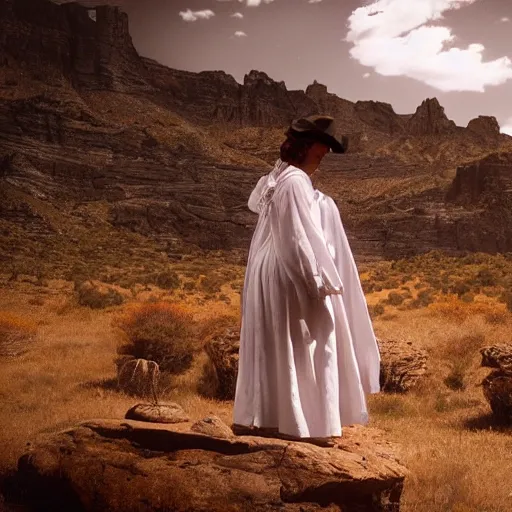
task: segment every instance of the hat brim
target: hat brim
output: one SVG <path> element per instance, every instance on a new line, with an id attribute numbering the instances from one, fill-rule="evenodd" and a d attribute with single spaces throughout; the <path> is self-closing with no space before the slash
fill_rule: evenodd
<path id="1" fill-rule="evenodd" d="M 341 142 L 334 137 L 326 133 L 314 130 L 302 131 L 298 131 L 292 128 L 288 132 L 299 138 L 306 138 L 311 139 L 326 145 L 330 148 L 333 153 L 341 154 L 346 152 L 348 148 L 348 138 L 345 136 L 343 136 Z"/>

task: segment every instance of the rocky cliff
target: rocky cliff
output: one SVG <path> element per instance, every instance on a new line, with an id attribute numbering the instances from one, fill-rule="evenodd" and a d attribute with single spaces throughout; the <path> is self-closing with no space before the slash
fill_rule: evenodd
<path id="1" fill-rule="evenodd" d="M 478 160 L 491 152 L 512 149 L 512 138 L 499 134 L 494 118 L 478 118 L 462 129 L 449 120 L 436 99 L 426 100 L 412 116 L 396 115 L 391 105 L 369 101 L 354 103 L 337 97 L 316 81 L 304 91 L 291 91 L 261 71 L 250 71 L 241 85 L 222 71 L 189 72 L 170 69 L 138 55 L 130 38 L 128 18 L 119 8 L 109 6 L 90 9 L 74 3 L 57 5 L 47 0 L 0 0 L 0 241 L 0 261 L 8 266 L 24 257 L 34 266 L 48 260 L 61 273 L 67 262 L 120 263 L 116 248 L 124 248 L 123 258 L 129 259 L 135 243 L 148 244 L 157 252 L 181 253 L 194 248 L 247 250 L 256 218 L 246 208 L 247 197 L 257 180 L 275 160 L 285 127 L 294 117 L 321 112 L 336 116 L 340 132 L 350 135 L 350 154 L 327 160 L 317 182 L 338 201 L 358 258 L 398 257 L 434 248 L 466 249 L 457 236 L 460 219 L 473 214 L 468 205 L 444 200 L 452 178 L 450 169 Z M 477 241 L 469 245 L 476 251 L 490 246 Z M 486 201 L 484 208 L 493 209 L 492 202 Z"/>

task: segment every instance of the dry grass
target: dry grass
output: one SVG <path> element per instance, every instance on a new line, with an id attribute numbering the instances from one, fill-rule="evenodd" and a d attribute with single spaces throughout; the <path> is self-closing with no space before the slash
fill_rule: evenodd
<path id="1" fill-rule="evenodd" d="M 28 350 L 30 346 L 35 340 L 37 332 L 37 325 L 28 319 L 22 317 L 5 311 L 0 311 L 0 356 L 14 357 L 24 353 Z"/>
<path id="2" fill-rule="evenodd" d="M 389 438 L 401 446 L 400 456 L 410 471 L 403 497 L 403 511 L 408 512 L 505 512 L 512 508 L 512 432 L 494 424 L 479 383 L 489 371 L 480 367 L 479 347 L 485 344 L 509 342 L 512 329 L 512 315 L 498 299 L 475 293 L 474 301 L 466 302 L 460 297 L 435 293 L 435 303 L 425 307 L 407 308 L 390 291 L 416 299 L 424 286 L 413 287 L 424 278 L 407 269 L 399 272 L 389 265 L 390 272 L 379 270 L 381 282 L 398 281 L 397 288 L 371 292 L 368 296 L 370 304 L 385 301 L 386 312 L 374 320 L 377 336 L 407 339 L 426 349 L 429 354 L 428 373 L 419 386 L 408 395 L 375 395 L 370 397 L 371 424 L 385 430 Z M 39 431 L 51 431 L 92 417 L 121 418 L 136 400 L 116 391 L 114 361 L 119 340 L 113 321 L 123 309 L 98 311 L 80 307 L 72 300 L 73 284 L 53 281 L 48 289 L 42 290 L 29 283 L 18 283 L 0 295 L 0 308 L 17 313 L 38 325 L 40 340 L 31 351 L 15 361 L 0 361 L 0 444 L 7 447 L 0 460 L 0 471 L 13 468 L 27 441 L 33 439 Z M 189 292 L 158 290 L 141 291 L 133 300 L 143 301 L 158 295 L 160 300 L 175 302 L 179 299 L 201 328 L 198 337 L 205 341 L 239 314 L 237 292 L 231 285 L 241 278 L 239 269 L 225 270 L 221 291 L 230 297 L 232 304 L 227 304 L 217 296 L 208 301 L 200 287 L 201 277 L 217 271 L 210 265 L 197 262 L 174 267 L 181 279 L 194 280 L 199 286 Z M 161 401 L 177 401 L 194 419 L 215 413 L 229 424 L 231 420 L 231 403 L 206 398 L 198 393 L 198 387 L 204 379 L 205 352 L 196 354 L 188 371 L 172 377 L 161 391 Z M 451 386 L 449 376 L 458 378 L 462 386 Z M 44 297 L 44 301 L 30 301 L 35 297 Z M 369 268 L 368 277 L 378 270 Z"/>

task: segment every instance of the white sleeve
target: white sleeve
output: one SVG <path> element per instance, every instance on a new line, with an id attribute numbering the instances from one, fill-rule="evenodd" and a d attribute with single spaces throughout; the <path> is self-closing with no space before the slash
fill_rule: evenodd
<path id="1" fill-rule="evenodd" d="M 270 212 L 272 232 L 277 254 L 289 277 L 298 289 L 304 289 L 310 297 L 319 297 L 332 293 L 341 293 L 344 288 L 333 260 L 327 248 L 323 234 L 320 219 L 316 219 L 312 213 L 312 205 L 314 192 L 307 180 L 299 176 L 295 176 L 287 179 L 281 184 L 274 195 Z"/>

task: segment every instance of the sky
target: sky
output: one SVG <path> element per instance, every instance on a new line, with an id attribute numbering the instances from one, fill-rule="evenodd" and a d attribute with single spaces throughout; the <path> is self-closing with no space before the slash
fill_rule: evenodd
<path id="1" fill-rule="evenodd" d="M 437 97 L 449 117 L 462 127 L 479 115 L 494 115 L 504 131 L 512 135 L 512 0 L 111 0 L 129 13 L 132 38 L 139 53 L 174 68 L 192 71 L 224 70 L 242 83 L 244 75 L 253 69 L 266 72 L 273 79 L 285 82 L 288 89 L 304 89 L 315 80 L 327 86 L 328 91 L 348 100 L 375 100 L 390 103 L 398 114 L 412 113 L 425 98 Z"/>

